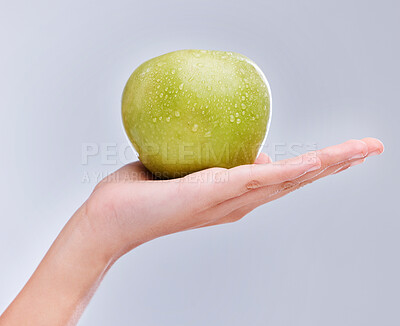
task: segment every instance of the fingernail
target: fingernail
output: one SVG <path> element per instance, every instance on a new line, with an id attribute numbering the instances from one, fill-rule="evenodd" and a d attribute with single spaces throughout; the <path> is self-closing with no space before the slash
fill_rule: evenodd
<path id="1" fill-rule="evenodd" d="M 364 162 L 365 161 L 364 157 L 363 159 L 360 159 L 353 162 L 348 166 L 351 167 L 352 167 L 360 164 Z"/>
<path id="2" fill-rule="evenodd" d="M 374 151 L 372 152 L 367 154 L 367 157 L 375 156 L 381 154 L 381 152 L 377 150 L 378 151 Z"/>

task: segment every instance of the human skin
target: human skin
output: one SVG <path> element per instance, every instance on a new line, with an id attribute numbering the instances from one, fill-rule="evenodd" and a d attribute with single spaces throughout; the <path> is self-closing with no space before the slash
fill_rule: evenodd
<path id="1" fill-rule="evenodd" d="M 167 180 L 153 180 L 150 174 L 140 162 L 134 162 L 123 167 L 97 185 L 89 198 L 70 219 L 54 242 L 38 267 L 22 290 L 6 310 L 0 317 L 0 326 L 38 326 L 75 325 L 109 268 L 123 255 L 141 244 L 156 238 L 181 231 L 237 221 L 257 207 L 281 197 L 323 177 L 340 172 L 350 167 L 364 162 L 366 157 L 383 153 L 383 146 L 381 142 L 371 137 L 360 140 L 351 140 L 344 143 L 294 158 L 273 163 L 264 153 L 259 156 L 255 164 L 239 166 L 231 169 L 213 168 L 195 173 L 179 179 Z"/>

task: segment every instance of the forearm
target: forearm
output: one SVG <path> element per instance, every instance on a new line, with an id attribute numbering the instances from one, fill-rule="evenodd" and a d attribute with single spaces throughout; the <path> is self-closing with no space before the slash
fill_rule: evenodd
<path id="1" fill-rule="evenodd" d="M 77 321 L 106 272 L 114 260 L 109 255 L 105 254 L 91 229 L 85 214 L 85 206 L 82 206 L 73 216 L 63 229 L 26 285 L 0 318 L 0 325 L 19 325 L 39 325 L 43 326 L 50 325 L 74 325 Z"/>

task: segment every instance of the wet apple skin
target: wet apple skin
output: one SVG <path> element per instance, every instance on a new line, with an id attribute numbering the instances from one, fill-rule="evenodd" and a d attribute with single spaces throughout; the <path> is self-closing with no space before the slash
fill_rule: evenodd
<path id="1" fill-rule="evenodd" d="M 229 168 L 240 165 L 253 163 L 267 134 L 271 110 L 271 99 L 269 85 L 264 75 L 254 62 L 240 54 L 230 52 L 201 50 L 180 50 L 154 58 L 140 65 L 131 75 L 124 89 L 122 100 L 122 115 L 125 131 L 143 163 L 152 173 L 161 178 L 174 178 L 211 167 Z"/>

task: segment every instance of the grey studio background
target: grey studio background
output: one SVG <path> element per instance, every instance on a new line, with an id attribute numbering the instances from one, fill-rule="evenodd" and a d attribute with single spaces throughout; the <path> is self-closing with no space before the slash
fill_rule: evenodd
<path id="1" fill-rule="evenodd" d="M 83 316 L 79 325 L 233 325 L 314 326 L 400 325 L 400 288 L 398 186 L 400 180 L 397 168 L 399 157 L 397 132 L 399 116 L 399 2 L 354 0 L 233 1 L 221 0 L 191 1 L 26 1 L 0 1 L 0 81 L 1 135 L 0 311 L 4 310 L 25 283 L 67 220 L 92 191 L 96 174 L 112 172 L 124 163 L 118 158 L 114 164 L 104 161 L 99 153 L 82 163 L 82 146 L 87 143 L 110 144 L 122 148 L 127 145 L 120 119 L 120 100 L 123 87 L 131 72 L 146 59 L 177 49 L 194 48 L 228 50 L 243 53 L 259 64 L 271 84 L 274 108 L 272 124 L 265 150 L 279 159 L 293 155 L 287 149 L 295 143 L 299 152 L 308 150 L 307 146 L 326 147 L 352 138 L 379 137 L 387 147 L 384 154 L 339 175 L 322 180 L 295 193 L 257 209 L 239 223 L 171 235 L 143 245 L 121 259 L 110 271 Z M 82 180 L 86 172 L 91 182 Z"/>

